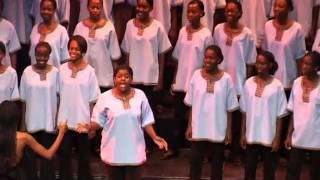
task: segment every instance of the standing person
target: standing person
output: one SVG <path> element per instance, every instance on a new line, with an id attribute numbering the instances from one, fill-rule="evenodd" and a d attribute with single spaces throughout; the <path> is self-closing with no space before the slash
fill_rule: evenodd
<path id="1" fill-rule="evenodd" d="M 43 21 L 33 27 L 30 37 L 31 41 L 31 46 L 29 52 L 31 59 L 31 65 L 36 63 L 34 51 L 35 47 L 39 42 L 44 41 L 49 43 L 52 49 L 50 57 L 48 61 L 48 64 L 52 65 L 58 68 L 63 60 L 68 59 L 67 45 L 69 37 L 67 32 L 65 28 L 61 25 L 58 22 L 54 17 L 54 14 L 57 8 L 57 4 L 55 0 L 41 0 L 40 5 L 40 11 Z"/>
<path id="2" fill-rule="evenodd" d="M 189 121 L 186 133 L 186 138 L 191 141 L 191 156 L 190 175 L 192 180 L 200 180 L 205 151 L 209 149 L 209 153 L 212 157 L 211 168 L 211 180 L 222 180 L 223 174 L 224 145 L 230 144 L 232 139 L 232 114 L 231 112 L 238 108 L 238 103 L 236 93 L 232 81 L 231 76 L 217 67 L 223 60 L 223 55 L 220 48 L 217 46 L 213 45 L 207 47 L 205 51 L 203 68 L 195 71 L 190 81 L 190 84 L 184 100 L 187 105 L 191 106 L 191 112 L 189 116 Z"/>
<path id="3" fill-rule="evenodd" d="M 53 15 L 56 21 L 57 21 L 65 27 L 68 27 L 70 15 L 70 4 L 69 0 L 54 0 L 56 4 L 56 8 Z M 39 24 L 42 20 L 41 9 L 41 1 L 44 1 L 42 0 L 32 0 L 32 6 L 30 12 L 31 17 L 33 17 L 34 21 L 35 24 Z"/>
<path id="4" fill-rule="evenodd" d="M 49 148 L 53 143 L 55 139 L 56 123 L 56 116 L 57 112 L 59 87 L 58 82 L 58 69 L 51 65 L 47 64 L 51 51 L 50 45 L 46 42 L 41 42 L 36 45 L 35 50 L 36 64 L 28 66 L 24 71 L 21 78 L 20 89 L 21 99 L 23 102 L 22 123 L 25 123 L 27 132 L 31 134 L 40 144 L 47 148 Z M 55 170 L 53 161 L 48 160 L 41 158 L 40 161 L 40 174 L 39 179 L 44 180 L 55 180 Z M 38 179 L 37 176 L 36 154 L 31 152 L 27 168 L 28 170 L 29 179 Z"/>
<path id="5" fill-rule="evenodd" d="M 90 117 L 94 103 L 100 94 L 100 90 L 94 69 L 89 65 L 83 57 L 87 50 L 87 41 L 81 36 L 77 35 L 72 37 L 71 37 L 68 43 L 68 47 L 70 58 L 68 62 L 61 65 L 59 74 L 60 82 L 60 103 L 58 115 L 58 122 L 67 122 L 69 129 L 66 133 L 60 149 L 60 179 L 64 180 L 68 180 L 72 179 L 72 164 L 71 160 L 72 156 L 72 149 L 74 142 L 77 146 L 78 150 L 78 180 L 91 180 L 89 156 L 90 152 L 89 137 L 88 133 L 81 133 L 76 132 L 77 124 L 90 122 Z"/>
<path id="6" fill-rule="evenodd" d="M 83 36 L 87 40 L 88 44 L 88 49 L 85 58 L 91 66 L 95 69 L 96 75 L 98 79 L 99 85 L 104 91 L 113 86 L 113 70 L 115 66 L 116 62 L 112 61 L 120 58 L 121 54 L 115 30 L 113 25 L 111 21 L 102 17 L 103 0 L 88 0 L 87 9 L 90 15 L 87 19 L 85 19 L 77 25 L 74 34 Z"/>
<path id="7" fill-rule="evenodd" d="M 242 15 L 242 7 L 240 3 L 234 0 L 227 1 L 227 4 L 225 10 L 226 22 L 221 24 L 217 25 L 214 31 L 214 43 L 220 47 L 226 60 L 221 63 L 220 68 L 229 74 L 230 74 L 235 85 L 237 91 L 237 95 L 241 94 L 244 83 L 247 77 L 249 77 L 252 73 L 252 65 L 255 62 L 257 53 L 253 35 L 251 30 L 239 22 Z"/>
<path id="8" fill-rule="evenodd" d="M 24 180 L 25 178 L 21 164 L 21 160 L 23 157 L 25 147 L 30 147 L 34 152 L 43 157 L 47 159 L 52 159 L 55 153 L 58 149 L 60 145 L 66 131 L 68 127 L 65 123 L 58 125 L 59 132 L 57 137 L 52 145 L 47 149 L 37 142 L 32 136 L 27 133 L 17 131 L 18 124 L 19 118 L 19 110 L 16 104 L 9 101 L 5 101 L 0 104 L 0 142 L 1 147 L 0 152 L 0 178 L 9 179 L 20 180 Z"/>
<path id="9" fill-rule="evenodd" d="M 277 160 L 277 152 L 280 147 L 282 120 L 281 118 L 287 115 L 286 107 L 287 103 L 283 86 L 279 80 L 273 77 L 273 75 L 277 69 L 278 65 L 271 53 L 266 51 L 261 51 L 258 55 L 255 67 L 257 75 L 250 78 L 244 84 L 243 92 L 240 97 L 240 108 L 243 114 L 241 133 L 240 144 L 246 151 L 245 172 L 245 180 L 256 180 L 256 171 L 259 154 L 262 154 L 264 166 L 263 176 L 265 180 L 274 180 Z"/>
<path id="10" fill-rule="evenodd" d="M 158 21 L 150 17 L 150 13 L 153 8 L 153 0 L 138 0 L 136 8 L 136 17 L 128 22 L 126 27 L 126 31 L 121 46 L 122 50 L 126 53 L 126 63 L 132 67 L 134 73 L 133 78 L 133 84 L 136 84 L 141 89 L 145 92 L 150 102 L 151 108 L 155 109 L 154 108 L 156 104 L 156 96 L 155 92 L 161 91 L 163 86 L 164 66 L 164 58 L 165 53 L 171 48 L 171 44 L 164 28 L 162 24 Z"/>
<path id="11" fill-rule="evenodd" d="M 19 41 L 14 25 L 3 17 L 4 4 L 3 0 L 0 0 L 0 31 L 1 29 L 0 37 L 0 41 L 2 41 L 5 46 L 6 51 L 5 53 L 5 57 L 3 57 L 2 64 L 4 65 L 13 67 L 15 70 L 17 61 L 16 56 L 16 51 L 18 51 L 21 47 Z"/>
<path id="12" fill-rule="evenodd" d="M 12 67 L 4 65 L 3 66 L 2 62 L 6 55 L 6 50 L 5 45 L 1 40 L 0 43 L 0 103 L 6 100 L 14 101 L 19 99 L 18 81 L 16 72 Z"/>
<path id="13" fill-rule="evenodd" d="M 166 141 L 157 135 L 153 128 L 152 124 L 155 122 L 154 117 L 146 96 L 141 90 L 130 87 L 133 80 L 133 71 L 128 65 L 121 65 L 114 71 L 114 80 L 115 84 L 114 88 L 103 93 L 99 98 L 94 108 L 90 124 L 77 126 L 79 131 L 95 131 L 96 129 L 103 128 L 102 132 L 101 149 L 101 158 L 104 163 L 106 163 L 109 171 L 109 176 L 111 180 L 124 180 L 128 179 L 137 180 L 141 180 L 141 166 L 146 160 L 144 134 L 143 129 L 159 147 L 158 148 L 167 150 L 167 145 Z"/>
<path id="14" fill-rule="evenodd" d="M 275 0 L 273 8 L 274 19 L 269 21 L 265 24 L 265 49 L 269 51 L 274 55 L 279 67 L 275 74 L 275 77 L 280 80 L 286 90 L 287 89 L 289 92 L 295 78 L 297 77 L 298 73 L 298 65 L 299 61 L 303 56 L 306 50 L 305 42 L 301 25 L 289 18 L 288 13 L 293 10 L 292 0 Z"/>
<path id="15" fill-rule="evenodd" d="M 183 102 L 184 97 L 192 76 L 195 70 L 201 68 L 203 64 L 204 51 L 206 47 L 213 44 L 213 40 L 211 35 L 211 31 L 201 23 L 201 19 L 204 15 L 204 5 L 202 1 L 198 0 L 191 0 L 188 5 L 188 18 L 189 24 L 181 28 L 179 34 L 177 43 L 172 54 L 173 58 L 177 61 L 177 66 L 175 79 L 172 85 L 172 91 L 174 92 L 175 100 L 175 118 L 178 122 L 175 128 L 173 125 L 171 131 L 170 139 L 167 140 L 171 148 L 169 152 L 176 154 L 179 146 L 184 138 L 183 135 L 187 125 L 186 113 L 188 108 Z"/>
<path id="16" fill-rule="evenodd" d="M 289 164 L 287 174 L 287 180 L 299 180 L 305 152 L 310 152 L 310 164 L 311 168 L 310 175 L 310 179 L 315 180 L 320 179 L 320 174 L 318 166 L 320 161 L 320 134 L 319 130 L 320 126 L 319 120 L 320 122 L 319 105 L 318 107 L 320 88 L 319 84 L 320 80 L 317 73 L 320 68 L 320 54 L 313 51 L 305 55 L 302 61 L 301 68 L 302 75 L 294 81 L 287 109 L 293 113 L 289 126 L 287 137 L 285 143 L 286 148 L 290 150 L 290 156 L 288 164 Z"/>

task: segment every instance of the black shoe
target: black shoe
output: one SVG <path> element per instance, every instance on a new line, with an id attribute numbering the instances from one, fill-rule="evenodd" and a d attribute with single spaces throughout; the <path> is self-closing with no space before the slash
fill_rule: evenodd
<path id="1" fill-rule="evenodd" d="M 165 152 L 161 158 L 163 160 L 170 159 L 177 156 L 178 155 L 177 152 L 171 150 L 167 150 L 169 151 Z"/>

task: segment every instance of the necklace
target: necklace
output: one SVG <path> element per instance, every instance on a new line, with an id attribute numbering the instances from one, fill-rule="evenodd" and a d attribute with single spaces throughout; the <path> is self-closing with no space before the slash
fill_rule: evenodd
<path id="1" fill-rule="evenodd" d="M 261 97 L 266 86 L 272 82 L 273 78 L 272 78 L 268 80 L 264 80 L 260 78 L 257 77 L 257 75 L 254 79 L 255 82 L 257 86 L 256 88 L 255 95 L 257 97 Z"/>
<path id="2" fill-rule="evenodd" d="M 35 66 L 37 65 L 32 65 L 32 70 L 37 73 L 40 77 L 40 81 L 45 81 L 46 79 L 46 77 L 47 73 L 51 71 L 52 67 L 53 66 L 47 65 L 46 66 L 44 69 L 39 69 Z"/>
<path id="3" fill-rule="evenodd" d="M 135 92 L 134 90 L 130 88 L 129 91 L 129 93 L 125 95 L 121 95 L 117 94 L 114 90 L 112 91 L 114 96 L 121 101 L 122 104 L 124 109 L 129 109 L 131 108 L 130 103 L 130 99 L 134 96 Z"/>
<path id="4" fill-rule="evenodd" d="M 138 36 L 142 36 L 144 32 L 144 29 L 148 27 L 152 22 L 154 20 L 150 19 L 146 24 L 144 24 L 136 19 L 134 19 L 134 22 L 133 20 L 135 26 L 138 28 L 137 34 Z"/>
<path id="5" fill-rule="evenodd" d="M 273 19 L 273 24 L 276 30 L 276 32 L 275 41 L 279 41 L 279 42 L 281 41 L 285 30 L 289 29 L 291 27 L 292 23 L 288 22 L 284 25 L 279 24 L 279 23 L 274 20 Z"/>
<path id="6" fill-rule="evenodd" d="M 224 26 L 224 30 L 227 36 L 226 44 L 227 46 L 231 46 L 232 44 L 232 42 L 234 38 L 235 37 L 241 33 L 243 29 L 243 26 L 241 25 L 236 29 L 231 29 L 226 23 Z"/>
<path id="7" fill-rule="evenodd" d="M 205 79 L 207 84 L 206 87 L 206 92 L 210 93 L 214 93 L 214 86 L 216 81 L 220 80 L 224 73 L 222 72 L 224 71 L 220 71 L 214 74 L 210 74 L 206 72 L 203 70 L 201 70 L 201 74 L 204 79 Z"/>

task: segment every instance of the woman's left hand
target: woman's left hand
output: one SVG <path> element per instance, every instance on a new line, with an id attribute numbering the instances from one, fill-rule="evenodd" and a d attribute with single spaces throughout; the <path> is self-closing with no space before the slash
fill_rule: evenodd
<path id="1" fill-rule="evenodd" d="M 153 140 L 155 144 L 157 144 L 160 150 L 161 149 L 165 149 L 167 152 L 168 148 L 168 145 L 166 141 L 162 138 L 158 136 L 156 136 Z"/>

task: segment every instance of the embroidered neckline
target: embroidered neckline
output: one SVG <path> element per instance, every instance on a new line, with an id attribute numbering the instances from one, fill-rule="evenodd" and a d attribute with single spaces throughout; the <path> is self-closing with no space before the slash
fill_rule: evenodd
<path id="1" fill-rule="evenodd" d="M 87 19 L 82 22 L 84 26 L 86 26 L 89 30 L 88 37 L 91 38 L 95 38 L 96 30 L 103 27 L 107 22 L 107 20 L 102 18 L 97 22 L 95 23 L 93 22 L 89 19 Z"/>
<path id="2" fill-rule="evenodd" d="M 132 88 L 131 87 L 129 91 L 131 91 L 126 95 L 125 96 L 121 95 L 115 93 L 115 89 L 112 89 L 112 93 L 115 98 L 121 101 L 122 104 L 124 109 L 129 109 L 131 108 L 130 103 L 130 99 L 132 99 L 133 98 L 135 94 L 135 90 Z"/>
<path id="3" fill-rule="evenodd" d="M 154 19 L 150 19 L 148 23 L 144 24 L 139 21 L 140 20 L 134 19 L 133 22 L 134 26 L 138 29 L 137 34 L 138 36 L 142 36 L 144 32 L 144 29 L 148 27 L 152 24 L 153 20 Z"/>
<path id="4" fill-rule="evenodd" d="M 302 77 L 301 83 L 301 87 L 303 92 L 302 93 L 302 101 L 306 103 L 309 103 L 310 101 L 310 95 L 312 91 L 318 87 L 319 83 L 319 79 L 317 80 L 317 84 L 312 86 L 308 86 L 304 77 Z"/>
<path id="5" fill-rule="evenodd" d="M 223 71 L 219 70 L 220 71 L 216 73 L 212 75 L 213 74 L 209 74 L 202 69 L 201 72 L 201 76 L 205 79 L 207 84 L 206 87 L 206 92 L 210 93 L 214 93 L 214 88 L 215 82 L 220 80 L 222 77 L 224 73 Z"/>
<path id="6" fill-rule="evenodd" d="M 83 70 L 87 67 L 87 63 L 82 64 L 78 67 L 71 65 L 70 61 L 68 64 L 69 69 L 72 71 L 71 76 L 71 78 L 76 78 L 76 77 L 78 73 L 79 72 Z"/>
<path id="7" fill-rule="evenodd" d="M 275 41 L 279 41 L 280 42 L 282 40 L 284 32 L 290 28 L 291 28 L 294 23 L 290 21 L 287 22 L 287 24 L 283 25 L 278 24 L 274 19 L 272 22 L 274 27 L 276 30 L 276 31 Z"/>
<path id="8" fill-rule="evenodd" d="M 256 76 L 254 78 L 254 82 L 256 83 L 256 87 L 255 96 L 257 97 L 261 97 L 263 93 L 266 86 L 270 84 L 271 84 L 274 79 L 273 77 L 267 80 L 264 80 Z"/>
<path id="9" fill-rule="evenodd" d="M 244 28 L 244 27 L 241 23 L 237 29 L 231 29 L 225 22 L 224 27 L 224 31 L 227 36 L 226 44 L 227 46 L 231 46 L 232 44 L 232 42 L 234 38 L 235 37 L 242 33 L 242 32 Z"/>
<path id="10" fill-rule="evenodd" d="M 192 41 L 193 37 L 193 33 L 199 32 L 204 26 L 201 24 L 200 27 L 199 27 L 196 29 L 192 28 L 190 25 L 186 26 L 187 38 L 188 41 Z"/>
<path id="11" fill-rule="evenodd" d="M 38 74 L 40 78 L 40 81 L 45 81 L 47 76 L 47 73 L 51 71 L 52 67 L 51 65 L 45 65 L 47 66 L 43 69 L 39 69 L 35 66 L 37 65 L 32 65 L 32 70 Z"/>
<path id="12" fill-rule="evenodd" d="M 56 22 L 55 20 L 49 27 L 41 23 L 38 26 L 38 32 L 40 35 L 39 42 L 45 41 L 46 36 L 51 33 L 57 28 L 58 24 L 57 20 Z M 44 29 L 40 28 L 43 27 L 42 26 L 46 28 Z"/>

